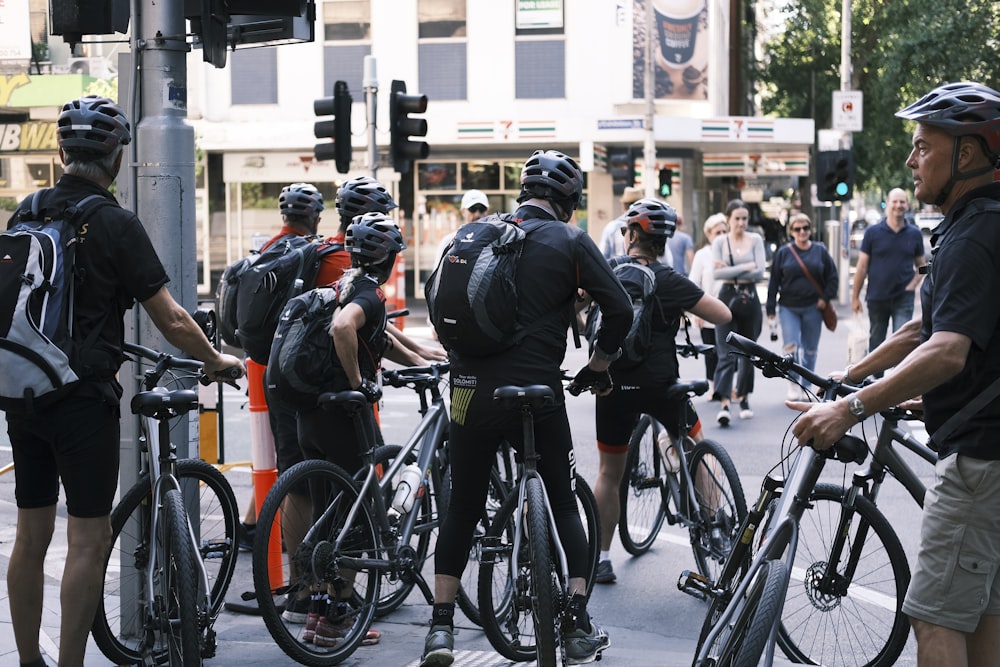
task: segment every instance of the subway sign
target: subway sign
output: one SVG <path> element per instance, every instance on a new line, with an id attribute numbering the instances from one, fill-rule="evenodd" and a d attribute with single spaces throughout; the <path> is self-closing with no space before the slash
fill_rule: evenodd
<path id="1" fill-rule="evenodd" d="M 53 152 L 58 150 L 57 139 L 57 123 L 53 121 L 29 121 L 22 123 L 0 123 L 0 154 L 31 152 Z"/>

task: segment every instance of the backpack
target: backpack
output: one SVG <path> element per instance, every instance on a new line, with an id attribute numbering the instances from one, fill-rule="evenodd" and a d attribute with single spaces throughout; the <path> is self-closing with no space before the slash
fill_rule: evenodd
<path id="1" fill-rule="evenodd" d="M 656 296 L 656 279 L 654 271 L 647 266 L 624 256 L 611 258 L 612 271 L 622 284 L 632 303 L 633 313 L 632 324 L 621 346 L 621 355 L 615 363 L 616 368 L 630 368 L 643 362 L 649 350 L 653 334 L 652 329 L 653 312 L 659 307 Z M 586 327 L 587 336 L 592 354 L 602 323 L 601 308 L 595 303 L 589 311 Z"/>
<path id="2" fill-rule="evenodd" d="M 41 201 L 47 189 L 35 193 L 19 206 L 14 224 L 0 235 L 0 368 L 0 409 L 21 409 L 30 411 L 51 403 L 65 395 L 86 371 L 83 360 L 101 335 L 102 325 L 96 326 L 84 341 L 74 338 L 75 291 L 80 280 L 75 262 L 78 237 L 88 205 L 97 200 L 106 200 L 102 195 L 92 194 L 58 212 L 44 208 Z"/>
<path id="3" fill-rule="evenodd" d="M 332 319 L 339 306 L 339 282 L 331 287 L 317 287 L 291 299 L 284 309 L 275 333 L 265 375 L 265 382 L 268 392 L 282 402 L 298 410 L 304 410 L 316 407 L 319 393 L 348 389 L 347 379 L 336 353 L 330 330 Z M 371 356 L 370 342 L 358 337 L 359 350 L 363 349 Z"/>
<path id="4" fill-rule="evenodd" d="M 240 260 L 226 270 L 216 293 L 223 296 L 219 304 L 222 311 L 220 319 L 224 324 L 220 330 L 248 354 L 251 359 L 260 364 L 267 363 L 274 334 L 284 307 L 291 298 L 313 287 L 323 258 L 329 253 L 344 249 L 342 245 L 321 242 L 314 236 L 286 235 L 258 254 Z"/>
<path id="5" fill-rule="evenodd" d="M 525 237 L 541 224 L 542 220 L 527 221 L 519 225 L 513 223 L 514 217 L 509 215 L 492 215 L 460 226 L 425 285 L 425 295 L 429 318 L 443 346 L 464 356 L 477 357 L 494 355 L 518 343 L 528 331 L 517 322 L 518 309 L 515 279 Z"/>

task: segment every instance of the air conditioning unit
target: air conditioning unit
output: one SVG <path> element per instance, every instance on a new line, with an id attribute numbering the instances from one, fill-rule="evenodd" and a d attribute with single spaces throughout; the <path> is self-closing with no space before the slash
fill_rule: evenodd
<path id="1" fill-rule="evenodd" d="M 69 74 L 78 74 L 96 77 L 105 79 L 114 77 L 117 73 L 115 69 L 111 66 L 105 58 L 97 56 L 89 57 L 69 57 L 67 64 Z"/>

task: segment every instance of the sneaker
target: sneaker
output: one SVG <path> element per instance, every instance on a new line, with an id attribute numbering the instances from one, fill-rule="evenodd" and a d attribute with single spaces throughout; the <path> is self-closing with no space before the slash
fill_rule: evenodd
<path id="1" fill-rule="evenodd" d="M 302 636 L 302 641 L 305 643 L 313 643 L 321 615 L 319 612 L 311 611 L 307 614 L 307 619 L 305 625 L 305 629 Z"/>
<path id="2" fill-rule="evenodd" d="M 344 638 L 351 629 L 355 620 L 353 616 L 346 616 L 335 622 L 330 620 L 327 616 L 321 616 L 318 620 L 312 640 L 316 647 L 329 648 L 336 646 L 338 642 Z"/>
<path id="3" fill-rule="evenodd" d="M 247 524 L 241 521 L 237 529 L 239 549 L 242 551 L 252 551 L 255 537 L 256 528 L 256 524 Z"/>
<path id="4" fill-rule="evenodd" d="M 419 667 L 446 667 L 454 662 L 454 645 L 453 628 L 446 625 L 432 625 L 425 640 L 424 652 Z"/>
<path id="5" fill-rule="evenodd" d="M 601 560 L 598 565 L 595 576 L 595 582 L 601 584 L 615 583 L 616 579 L 616 576 L 613 570 L 612 564 L 610 560 Z"/>
<path id="6" fill-rule="evenodd" d="M 589 633 L 577 627 L 572 631 L 563 634 L 567 664 L 582 664 L 592 662 L 598 659 L 601 652 L 610 646 L 610 639 L 608 633 L 592 619 L 590 620 L 591 629 Z"/>
<path id="7" fill-rule="evenodd" d="M 739 417 L 742 419 L 749 419 L 753 418 L 754 414 L 749 405 L 748 399 L 744 397 L 744 399 L 740 401 L 740 410 Z"/>
<path id="8" fill-rule="evenodd" d="M 312 608 L 312 601 L 311 597 L 298 598 L 294 592 L 291 592 L 286 600 L 285 608 L 282 614 L 283 620 L 289 623 L 296 624 L 303 624 L 307 623 L 309 614 Z"/>
<path id="9" fill-rule="evenodd" d="M 725 427 L 729 425 L 730 421 L 730 412 L 728 407 L 724 407 L 717 413 L 717 421 L 720 426 Z"/>

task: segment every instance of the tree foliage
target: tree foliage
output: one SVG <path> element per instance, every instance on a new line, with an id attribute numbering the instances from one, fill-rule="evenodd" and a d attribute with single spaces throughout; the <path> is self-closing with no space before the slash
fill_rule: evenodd
<path id="1" fill-rule="evenodd" d="M 1000 90 L 1000 2 L 981 0 L 851 0 L 851 89 L 864 92 L 863 131 L 853 134 L 857 186 L 864 191 L 885 192 L 894 187 L 912 188 L 911 174 L 905 166 L 913 127 L 893 114 L 942 83 L 972 79 Z M 818 129 L 831 127 L 832 93 L 841 88 L 841 0 L 776 0 L 782 27 L 767 40 L 758 67 L 762 109 L 765 115 L 814 118 Z"/>

